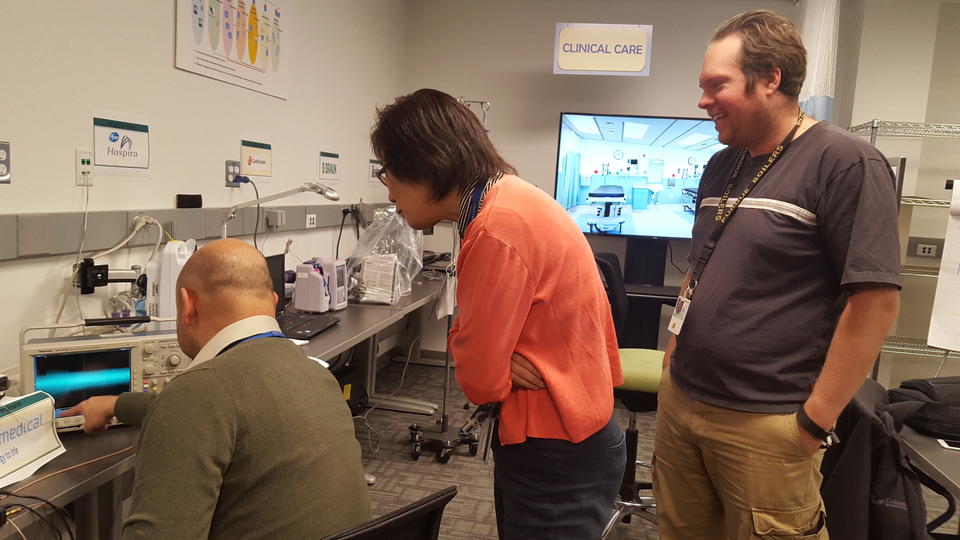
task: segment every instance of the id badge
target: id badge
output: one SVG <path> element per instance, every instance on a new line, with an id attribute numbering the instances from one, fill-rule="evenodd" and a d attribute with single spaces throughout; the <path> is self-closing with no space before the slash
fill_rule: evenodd
<path id="1" fill-rule="evenodd" d="M 685 318 L 688 311 L 691 300 L 683 296 L 679 296 L 677 300 L 676 306 L 667 329 L 674 335 L 679 335 Z"/>

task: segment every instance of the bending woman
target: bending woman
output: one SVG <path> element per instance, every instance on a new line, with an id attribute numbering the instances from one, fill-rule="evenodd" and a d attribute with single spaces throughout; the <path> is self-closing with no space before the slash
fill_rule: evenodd
<path id="1" fill-rule="evenodd" d="M 495 503 L 500 539 L 599 539 L 620 484 L 625 464 L 624 434 L 613 419 L 613 386 L 622 382 L 616 337 L 609 306 L 591 250 L 582 232 L 560 205 L 541 190 L 517 177 L 513 168 L 498 154 L 476 116 L 453 97 L 437 90 L 422 89 L 380 109 L 371 137 L 375 155 L 384 165 L 380 176 L 399 212 L 414 229 L 426 229 L 443 220 L 456 221 L 462 245 L 457 262 L 459 314 L 447 339 L 458 383 L 472 403 L 500 403 L 499 424 L 493 439 Z"/>

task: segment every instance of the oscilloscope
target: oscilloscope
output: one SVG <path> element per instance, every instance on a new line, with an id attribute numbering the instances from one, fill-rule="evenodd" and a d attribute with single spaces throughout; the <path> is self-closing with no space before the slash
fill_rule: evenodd
<path id="1" fill-rule="evenodd" d="M 140 334 L 126 334 L 111 336 L 84 336 L 64 338 L 35 339 L 21 345 L 21 389 L 24 394 L 38 390 L 46 392 L 53 397 L 56 410 L 55 425 L 59 432 L 82 429 L 83 417 L 58 417 L 62 412 L 93 396 L 118 394 L 124 392 L 158 392 L 177 375 L 189 367 L 191 360 L 179 347 L 175 332 L 145 332 Z"/>

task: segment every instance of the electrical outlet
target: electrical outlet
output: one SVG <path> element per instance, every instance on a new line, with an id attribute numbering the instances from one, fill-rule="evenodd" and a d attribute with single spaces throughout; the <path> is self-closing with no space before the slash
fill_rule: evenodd
<path id="1" fill-rule="evenodd" d="M 923 257 L 937 257 L 937 246 L 932 244 L 928 244 L 918 243 L 916 255 Z"/>
<path id="2" fill-rule="evenodd" d="M 944 239 L 917 237 L 909 237 L 907 248 L 907 256 L 939 259 L 941 258 L 944 245 Z"/>
<path id="3" fill-rule="evenodd" d="M 75 147 L 75 167 L 76 173 L 75 186 L 93 186 L 93 153 L 91 149 L 80 147 Z"/>
<path id="4" fill-rule="evenodd" d="M 226 187 L 231 187 L 233 188 L 240 187 L 240 183 L 234 181 L 235 177 L 240 174 L 240 162 L 237 160 L 225 160 L 225 174 L 224 178 Z"/>
<path id="5" fill-rule="evenodd" d="M 306 214 L 305 228 L 317 228 L 317 214 Z"/>
<path id="6" fill-rule="evenodd" d="M 270 229 L 276 230 L 286 226 L 286 215 L 285 210 L 273 209 L 267 209 L 265 214 L 266 216 L 266 226 Z"/>
<path id="7" fill-rule="evenodd" d="M 9 142 L 4 141 L 0 141 L 0 183 L 11 183 L 11 146 Z"/>

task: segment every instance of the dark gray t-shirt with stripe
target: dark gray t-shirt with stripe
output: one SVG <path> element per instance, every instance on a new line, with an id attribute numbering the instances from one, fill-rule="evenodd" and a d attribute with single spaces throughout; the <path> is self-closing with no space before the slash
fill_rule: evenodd
<path id="1" fill-rule="evenodd" d="M 754 188 L 728 222 L 703 273 L 681 331 L 670 367 L 672 379 L 687 396 L 717 406 L 746 411 L 769 413 L 793 412 L 807 399 L 818 376 L 840 314 L 846 302 L 846 286 L 858 283 L 900 284 L 900 263 L 895 179 L 884 157 L 865 141 L 827 123 L 819 122 L 800 135 Z M 716 206 L 734 168 L 739 150 L 730 148 L 717 153 L 710 161 L 701 180 L 690 260 L 695 260 L 715 225 Z M 769 156 L 746 158 L 727 203 L 732 204 Z"/>

